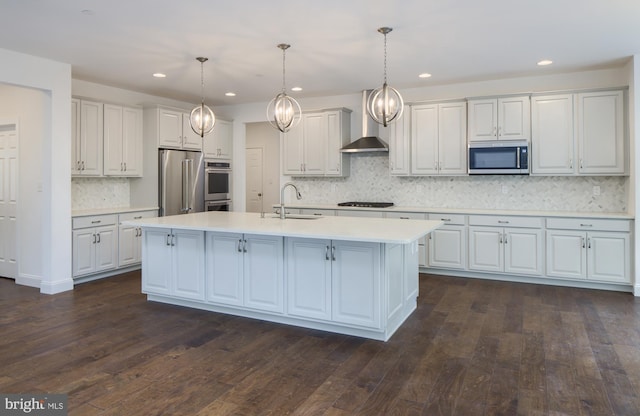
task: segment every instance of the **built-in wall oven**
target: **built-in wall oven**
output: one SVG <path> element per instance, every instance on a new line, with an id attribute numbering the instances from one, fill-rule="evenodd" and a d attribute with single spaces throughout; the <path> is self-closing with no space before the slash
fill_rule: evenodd
<path id="1" fill-rule="evenodd" d="M 227 211 L 231 209 L 232 170 L 230 161 L 221 161 L 205 160 L 205 185 L 204 183 L 205 193 L 204 198 L 206 211 Z"/>

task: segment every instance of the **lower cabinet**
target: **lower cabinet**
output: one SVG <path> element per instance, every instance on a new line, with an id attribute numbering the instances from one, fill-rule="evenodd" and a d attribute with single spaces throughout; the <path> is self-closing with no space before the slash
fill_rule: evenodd
<path id="1" fill-rule="evenodd" d="M 439 214 L 435 213 L 427 215 L 429 220 L 441 221 L 445 222 L 443 226 L 431 232 L 428 239 L 428 267 L 452 269 L 466 269 L 467 237 L 467 232 L 465 224 L 465 215 L 455 214 Z"/>
<path id="2" fill-rule="evenodd" d="M 143 247 L 142 288 L 143 293 L 170 295 L 182 298 L 197 300 L 205 300 L 205 288 L 204 231 L 178 230 L 158 228 L 149 228 L 143 231 L 144 242 Z"/>
<path id="3" fill-rule="evenodd" d="M 155 217 L 157 215 L 155 210 L 149 211 L 127 213 L 119 214 L 118 223 L 118 267 L 123 267 L 140 264 L 142 256 L 142 228 L 133 225 L 123 224 L 124 221 Z"/>
<path id="4" fill-rule="evenodd" d="M 393 212 L 389 212 L 385 214 L 386 218 L 412 219 L 419 219 L 423 220 L 427 219 L 427 215 L 422 213 L 415 213 Z M 420 267 L 426 267 L 427 263 L 427 252 L 426 237 L 424 237 L 419 239 L 418 243 L 419 257 L 419 263 L 418 263 Z"/>
<path id="5" fill-rule="evenodd" d="M 72 257 L 72 272 L 74 278 L 115 269 L 117 266 L 118 256 L 117 215 L 101 215 L 99 216 L 73 218 L 72 243 L 73 250 Z"/>
<path id="6" fill-rule="evenodd" d="M 207 232 L 206 237 L 206 274 L 207 300 L 212 302 L 245 307 L 260 310 L 280 313 L 284 313 L 283 246 L 283 237 L 276 236 Z"/>
<path id="7" fill-rule="evenodd" d="M 625 220 L 551 219 L 547 219 L 547 276 L 554 277 L 598 281 L 612 283 L 631 283 L 630 260 L 631 253 L 630 246 L 630 222 Z"/>
<path id="8" fill-rule="evenodd" d="M 324 319 L 346 324 L 375 328 L 381 328 L 381 293 L 380 289 L 381 279 L 380 273 L 381 267 L 380 244 L 363 242 L 322 240 L 298 238 L 286 238 L 286 271 L 288 290 L 288 298 L 287 313 L 291 315 L 319 319 Z"/>

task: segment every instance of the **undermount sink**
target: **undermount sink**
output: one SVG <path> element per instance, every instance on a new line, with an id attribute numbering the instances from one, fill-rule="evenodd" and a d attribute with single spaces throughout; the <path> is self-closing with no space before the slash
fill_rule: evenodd
<path id="1" fill-rule="evenodd" d="M 300 214 L 287 214 L 285 218 L 286 219 L 290 219 L 311 220 L 315 220 L 321 218 L 321 216 L 310 215 Z M 279 214 L 275 214 L 271 216 L 271 218 L 275 218 L 280 219 L 280 218 Z"/>

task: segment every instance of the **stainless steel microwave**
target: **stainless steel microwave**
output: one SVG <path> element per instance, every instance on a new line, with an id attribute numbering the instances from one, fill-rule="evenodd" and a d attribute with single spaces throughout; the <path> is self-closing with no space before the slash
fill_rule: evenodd
<path id="1" fill-rule="evenodd" d="M 504 174 L 529 175 L 529 146 L 527 141 L 492 141 L 490 142 L 470 142 L 468 148 L 468 173 L 472 175 L 485 174 Z"/>

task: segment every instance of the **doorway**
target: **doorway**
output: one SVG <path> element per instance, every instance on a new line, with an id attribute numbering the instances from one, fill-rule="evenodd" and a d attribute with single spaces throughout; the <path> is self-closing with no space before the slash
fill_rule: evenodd
<path id="1" fill-rule="evenodd" d="M 263 208 L 265 212 L 272 212 L 273 206 L 279 204 L 280 172 L 280 134 L 267 122 L 246 123 L 246 147 L 245 151 L 246 169 L 245 198 L 247 212 L 261 212 Z"/>
<path id="2" fill-rule="evenodd" d="M 18 169 L 18 137 L 16 124 L 1 124 L 0 129 L 0 276 L 16 279 L 17 273 L 17 219 Z"/>

